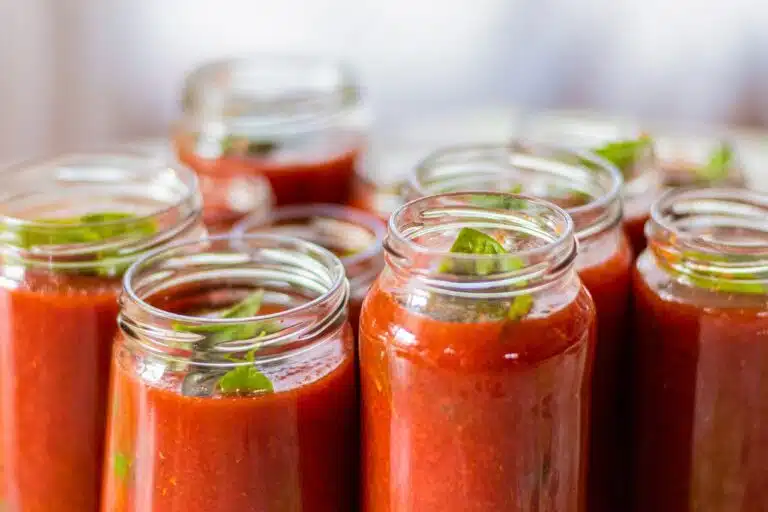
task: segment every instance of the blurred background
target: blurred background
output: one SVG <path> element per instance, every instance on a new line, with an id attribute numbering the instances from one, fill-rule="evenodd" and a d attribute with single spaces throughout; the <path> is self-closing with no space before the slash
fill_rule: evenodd
<path id="1" fill-rule="evenodd" d="M 204 59 L 262 51 L 323 53 L 346 59 L 357 67 L 380 126 L 458 109 L 481 109 L 496 123 L 510 111 L 547 108 L 579 108 L 665 120 L 761 127 L 768 121 L 768 11 L 755 0 L 708 1 L 694 0 L 581 0 L 443 0 L 439 1 L 385 0 L 0 0 L 0 161 L 56 151 L 82 149 L 122 139 L 164 134 L 178 112 L 178 92 L 184 73 Z"/>

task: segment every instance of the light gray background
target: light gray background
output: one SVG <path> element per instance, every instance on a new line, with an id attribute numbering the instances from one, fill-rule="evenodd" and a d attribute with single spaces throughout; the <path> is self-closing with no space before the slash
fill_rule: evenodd
<path id="1" fill-rule="evenodd" d="M 407 0 L 0 0 L 0 161 L 55 151 L 99 145 L 118 139 L 162 133 L 176 114 L 178 88 L 184 72 L 205 58 L 258 51 L 323 52 L 348 59 L 357 66 L 380 120 L 389 121 L 469 106 L 588 107 L 619 113 L 638 113 L 645 117 L 759 124 L 768 117 L 768 7 L 756 0 Z"/>

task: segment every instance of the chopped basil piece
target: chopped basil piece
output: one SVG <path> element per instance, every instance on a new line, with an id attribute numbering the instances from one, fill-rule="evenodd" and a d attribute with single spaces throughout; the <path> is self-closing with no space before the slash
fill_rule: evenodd
<path id="1" fill-rule="evenodd" d="M 520 210 L 525 208 L 526 204 L 525 200 L 520 198 L 500 195 L 473 195 L 471 198 L 471 202 L 476 205 L 487 208 L 507 210 Z M 522 185 L 518 184 L 507 191 L 508 194 L 518 194 L 522 193 Z"/>
<path id="2" fill-rule="evenodd" d="M 523 294 L 525 295 L 520 295 L 514 298 L 507 315 L 509 320 L 516 321 L 526 316 L 531 311 L 533 304 L 533 297 L 529 294 Z"/>
<path id="3" fill-rule="evenodd" d="M 255 156 L 262 157 L 267 156 L 273 152 L 278 148 L 278 144 L 274 141 L 258 140 L 249 140 L 243 137 L 227 136 L 221 141 L 221 154 L 225 156 Z"/>
<path id="4" fill-rule="evenodd" d="M 716 182 L 727 178 L 733 162 L 734 151 L 730 144 L 723 142 L 711 153 L 709 160 L 706 165 L 697 168 L 696 173 L 699 178 L 708 182 Z"/>
<path id="5" fill-rule="evenodd" d="M 211 345 L 242 339 L 249 339 L 269 334 L 277 330 L 276 326 L 269 322 L 250 322 L 252 323 L 229 325 L 212 325 L 190 326 L 177 323 L 173 323 L 173 329 L 180 332 L 190 332 L 204 334 L 209 334 L 206 341 Z M 246 318 L 256 316 L 260 310 L 264 294 L 263 289 L 253 293 L 234 305 L 216 314 L 215 318 L 224 319 Z"/>
<path id="6" fill-rule="evenodd" d="M 8 244 L 28 250 L 38 247 L 64 245 L 95 244 L 115 239 L 126 238 L 142 239 L 150 237 L 157 232 L 157 226 L 154 220 L 128 213 L 110 212 L 103 212 L 68 218 L 39 219 L 33 225 L 23 225 L 19 227 L 5 226 L 5 233 L 1 233 Z M 120 256 L 117 249 L 109 250 L 99 252 L 96 263 L 84 263 L 82 268 L 75 271 L 83 275 L 118 276 L 126 270 L 130 263 L 117 264 L 110 261 Z M 102 264 L 97 260 L 103 260 Z"/>
<path id="7" fill-rule="evenodd" d="M 186 386 L 185 395 L 194 396 L 205 396 L 211 394 L 214 376 L 222 393 L 227 394 L 244 394 L 262 391 L 270 392 L 274 390 L 271 381 L 252 365 L 245 364 L 236 367 L 223 374 L 214 375 L 209 371 L 191 372 L 184 380 L 183 387 Z M 191 326 L 175 323 L 172 328 L 177 331 L 207 334 L 205 345 L 211 346 L 236 340 L 249 339 L 262 337 L 274 332 L 278 329 L 275 324 L 267 322 L 246 323 L 248 324 Z M 246 318 L 256 316 L 261 308 L 264 294 L 264 290 L 258 290 L 232 306 L 217 313 L 216 318 L 227 319 Z M 255 358 L 255 348 L 246 355 L 246 361 L 253 362 Z"/>
<path id="8" fill-rule="evenodd" d="M 697 287 L 727 293 L 752 294 L 765 294 L 768 290 L 766 286 L 761 282 L 756 275 L 748 274 L 740 276 L 747 280 L 737 279 L 732 279 L 727 276 L 717 275 L 713 273 L 700 272 L 696 275 L 692 275 L 687 273 L 682 274 L 686 282 Z M 695 251 L 686 251 L 682 253 L 683 260 L 693 260 L 706 261 L 715 263 L 726 263 L 732 260 L 732 256 Z"/>
<path id="9" fill-rule="evenodd" d="M 219 381 L 219 386 L 223 394 L 247 394 L 259 392 L 274 392 L 273 383 L 261 372 L 252 365 L 248 364 L 235 367 L 223 375 Z M 247 360 L 252 362 L 254 358 L 251 351 Z"/>
<path id="10" fill-rule="evenodd" d="M 611 142 L 593 150 L 595 154 L 610 162 L 616 166 L 626 179 L 630 177 L 635 167 L 651 146 L 652 142 L 651 138 L 646 135 L 642 135 L 638 139 Z M 594 168 L 596 164 L 583 158 L 582 163 L 589 167 Z"/>
<path id="11" fill-rule="evenodd" d="M 500 255 L 509 253 L 502 244 L 489 235 L 473 228 L 462 228 L 452 246 L 450 252 L 455 253 L 485 255 Z M 533 298 L 529 293 L 515 297 L 506 315 L 509 320 L 517 321 L 529 313 L 533 305 Z M 478 261 L 469 263 L 474 265 L 471 272 L 457 272 L 460 273 L 468 273 L 480 276 L 490 274 L 494 269 L 494 261 L 483 262 Z M 502 271 L 511 271 L 518 270 L 523 267 L 524 263 L 521 259 L 512 257 L 505 260 L 502 266 Z M 447 259 L 440 266 L 439 271 L 443 273 L 456 272 L 455 263 Z"/>
<path id="12" fill-rule="evenodd" d="M 130 471 L 131 465 L 131 460 L 124 454 L 120 452 L 115 452 L 113 459 L 113 465 L 114 471 L 116 475 L 120 480 L 125 481 L 127 480 Z"/>

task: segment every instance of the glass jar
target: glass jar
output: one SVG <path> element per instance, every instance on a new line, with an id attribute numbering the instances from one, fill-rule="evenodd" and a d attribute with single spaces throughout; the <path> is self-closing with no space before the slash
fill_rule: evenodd
<path id="1" fill-rule="evenodd" d="M 349 317 L 353 331 L 357 334 L 362 303 L 372 284 L 384 265 L 382 244 L 386 230 L 384 223 L 376 217 L 365 212 L 351 208 L 332 204 L 313 204 L 282 207 L 266 215 L 254 214 L 237 224 L 233 230 L 234 235 L 239 236 L 250 233 L 269 232 L 292 236 L 313 242 L 329 250 L 341 259 L 350 283 Z"/>
<path id="2" fill-rule="evenodd" d="M 0 215 L 0 502 L 8 511 L 98 512 L 106 414 L 109 362 L 118 311 L 117 299 L 123 272 L 142 253 L 177 239 L 204 235 L 200 220 L 201 202 L 193 172 L 164 165 L 136 153 L 70 155 L 39 162 L 26 163 L 1 170 Z"/>
<path id="3" fill-rule="evenodd" d="M 593 151 L 599 151 L 611 143 L 637 141 L 649 135 L 636 122 L 626 119 L 595 116 L 585 112 L 548 112 L 531 117 L 522 123 L 521 138 L 529 141 L 562 145 Z M 635 254 L 639 254 L 646 245 L 644 226 L 649 217 L 650 205 L 662 194 L 664 184 L 662 175 L 652 139 L 647 139 L 649 144 L 640 145 L 628 160 L 629 164 L 619 169 L 622 173 L 624 181 L 622 192 L 624 213 L 623 224 Z"/>
<path id="4" fill-rule="evenodd" d="M 724 133 L 719 133 L 714 130 L 705 131 L 700 129 L 679 127 L 659 127 L 652 130 L 655 145 L 655 149 L 663 177 L 664 184 L 669 187 L 698 186 L 744 187 L 746 183 L 739 148 L 735 137 Z"/>
<path id="5" fill-rule="evenodd" d="M 508 145 L 493 145 L 446 148 L 435 152 L 423 161 L 411 175 L 405 190 L 410 199 L 439 193 L 478 190 L 503 192 L 514 191 L 549 200 L 565 208 L 575 224 L 575 236 L 579 243 L 579 252 L 575 261 L 577 272 L 594 299 L 598 316 L 598 333 L 592 382 L 591 435 L 589 469 L 589 510 L 612 512 L 626 509 L 628 454 L 627 448 L 629 424 L 624 398 L 631 388 L 627 376 L 627 355 L 629 348 L 626 329 L 632 252 L 621 225 L 621 175 L 613 165 L 588 152 L 568 150 L 551 145 L 513 142 Z"/>
<path id="6" fill-rule="evenodd" d="M 572 221 L 562 209 L 539 199 L 495 193 L 461 193 L 426 197 L 406 204 L 392 216 L 385 245 L 385 267 L 363 304 L 360 333 L 363 439 L 363 505 L 365 511 L 476 512 L 494 510 L 555 510 L 566 512 L 583 510 L 586 460 L 590 378 L 594 340 L 595 308 L 573 268 L 576 252 Z M 492 237 L 500 251 L 492 255 L 449 252 L 460 236 L 478 231 Z M 478 205 L 498 201 L 514 201 L 513 209 L 488 209 Z"/>
<path id="7" fill-rule="evenodd" d="M 204 202 L 203 220 L 209 233 L 219 233 L 231 229 L 236 222 L 250 213 L 265 215 L 273 208 L 274 200 L 271 186 L 266 178 L 259 174 L 223 173 L 198 173 L 198 183 Z M 180 165 L 171 144 L 167 139 L 157 138 L 150 138 L 132 141 L 124 144 L 120 147 L 144 153 L 176 165 Z"/>
<path id="8" fill-rule="evenodd" d="M 768 464 L 768 404 L 762 380 L 768 363 L 768 195 L 743 190 L 710 188 L 693 190 L 676 189 L 665 194 L 652 208 L 652 216 L 647 226 L 649 248 L 637 259 L 634 289 L 636 343 L 633 446 L 635 450 L 634 487 L 635 511 L 755 511 L 768 509 Z"/>
<path id="9" fill-rule="evenodd" d="M 430 116 L 412 116 L 408 119 L 398 118 L 396 122 L 380 123 L 374 128 L 372 139 L 361 159 L 353 189 L 350 205 L 378 216 L 385 221 L 403 204 L 402 187 L 407 180 L 409 171 L 437 148 L 460 143 L 494 141 L 500 144 L 508 140 L 513 132 L 518 113 L 504 105 L 485 108 L 475 108 L 446 111 Z"/>
<path id="10" fill-rule="evenodd" d="M 344 203 L 348 201 L 358 156 L 365 143 L 367 122 L 356 80 L 347 68 L 336 63 L 312 57 L 263 56 L 217 61 L 199 67 L 186 78 L 183 94 L 183 116 L 173 137 L 179 159 L 202 175 L 237 177 L 263 174 L 270 181 L 278 205 L 319 202 Z"/>
<path id="11" fill-rule="evenodd" d="M 119 512 L 171 511 L 202 512 L 263 511 L 351 512 L 356 504 L 358 445 L 358 417 L 353 338 L 347 320 L 348 285 L 341 262 L 333 254 L 311 243 L 284 236 L 256 235 L 244 237 L 215 237 L 154 252 L 136 263 L 126 276 L 119 321 L 121 327 L 114 354 L 112 390 L 104 492 L 104 510 Z"/>

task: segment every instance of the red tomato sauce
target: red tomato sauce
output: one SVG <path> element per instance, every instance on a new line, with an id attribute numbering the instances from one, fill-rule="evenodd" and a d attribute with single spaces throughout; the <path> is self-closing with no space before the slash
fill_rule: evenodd
<path id="1" fill-rule="evenodd" d="M 625 217 L 623 222 L 624 230 L 628 237 L 634 253 L 635 255 L 639 255 L 646 247 L 647 243 L 644 230 L 645 224 L 648 220 L 650 215 L 646 214 L 635 217 Z"/>
<path id="2" fill-rule="evenodd" d="M 728 296 L 675 284 L 646 258 L 647 254 L 640 258 L 634 277 L 635 322 L 636 332 L 634 419 L 635 429 L 634 508 L 637 512 L 722 511 L 756 512 L 768 510 L 768 411 L 764 378 L 768 369 L 768 319 L 763 297 Z M 690 288 L 686 297 L 677 292 L 682 288 Z"/>
<path id="3" fill-rule="evenodd" d="M 351 150 L 325 160 L 310 162 L 277 162 L 264 158 L 223 157 L 216 159 L 206 159 L 196 154 L 191 144 L 182 139 L 177 139 L 176 143 L 179 159 L 198 173 L 215 176 L 264 175 L 271 184 L 277 205 L 313 203 L 328 203 L 345 204 L 349 199 L 358 156 L 358 150 Z"/>
<path id="4" fill-rule="evenodd" d="M 353 512 L 357 503 L 358 424 L 356 376 L 351 329 L 345 328 L 338 339 L 319 347 L 300 365 L 289 366 L 278 376 L 270 376 L 276 391 L 257 395 L 196 397 L 181 394 L 179 376 L 152 382 L 139 374 L 142 366 L 150 361 L 143 355 L 129 356 L 125 341 L 119 341 L 113 366 L 111 409 L 102 512 L 221 512 L 240 511 Z M 265 306 L 264 312 L 276 312 Z"/>
<path id="5" fill-rule="evenodd" d="M 627 329 L 632 253 L 626 238 L 622 234 L 615 250 L 610 256 L 594 263 L 577 258 L 578 273 L 594 300 L 597 313 L 597 338 L 592 379 L 592 404 L 590 422 L 590 461 L 588 482 L 589 488 L 589 511 L 613 512 L 626 505 L 629 440 L 627 433 L 629 426 L 625 396 L 631 390 L 627 377 L 627 359 L 629 348 Z"/>
<path id="6" fill-rule="evenodd" d="M 24 280 L 18 287 L 0 279 L 0 387 L 3 391 L 0 401 L 0 460 L 2 468 L 0 494 L 6 510 L 30 512 L 94 512 L 98 510 L 103 451 L 110 353 L 117 325 L 119 281 L 90 277 L 36 274 L 28 270 Z"/>
<path id="7" fill-rule="evenodd" d="M 589 380 L 592 351 L 594 312 L 592 302 L 583 290 L 571 302 L 541 318 L 528 318 L 515 322 L 464 323 L 438 320 L 408 311 L 394 301 L 392 296 L 375 285 L 364 304 L 361 329 L 361 373 L 363 408 L 363 504 L 365 512 L 472 512 L 550 510 L 567 512 L 583 510 Z"/>

